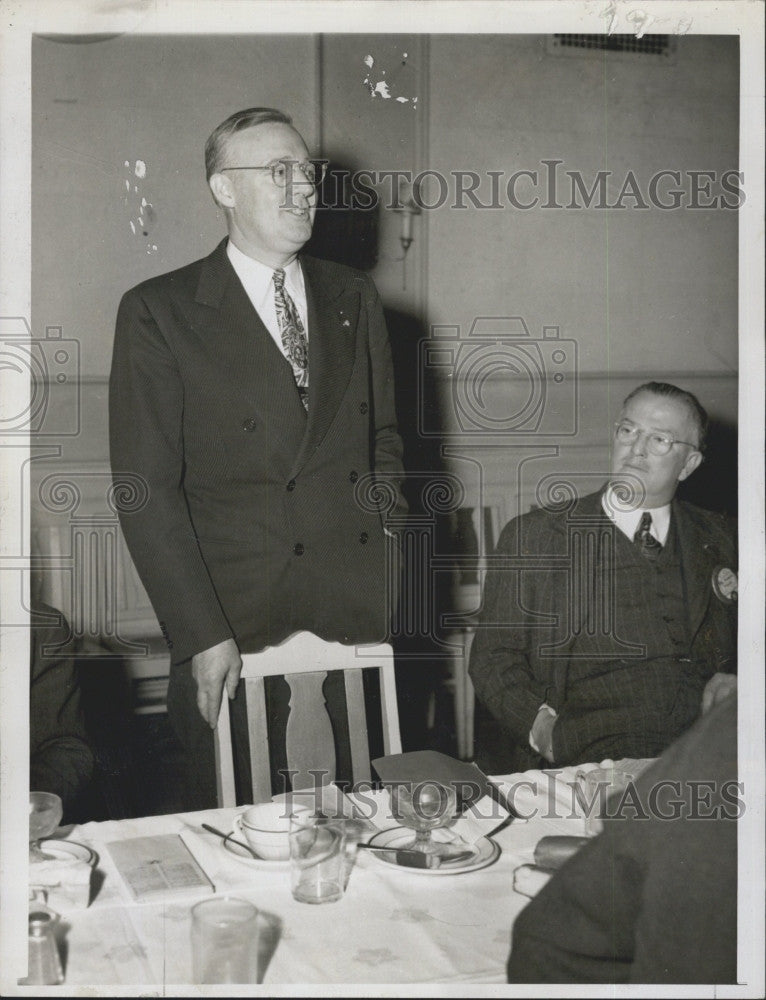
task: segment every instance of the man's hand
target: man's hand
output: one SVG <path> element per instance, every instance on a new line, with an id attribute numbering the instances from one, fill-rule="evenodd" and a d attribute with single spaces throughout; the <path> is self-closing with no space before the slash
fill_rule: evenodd
<path id="1" fill-rule="evenodd" d="M 701 711 L 704 716 L 712 707 L 722 701 L 737 689 L 737 678 L 735 674 L 716 672 L 708 681 L 703 691 Z"/>
<path id="2" fill-rule="evenodd" d="M 242 662 L 238 648 L 234 639 L 230 638 L 215 646 L 194 655 L 191 662 L 192 673 L 197 685 L 197 703 L 200 713 L 213 730 L 216 727 L 220 711 L 224 682 L 229 698 L 234 699 L 242 667 Z"/>
<path id="3" fill-rule="evenodd" d="M 549 763 L 553 763 L 553 731 L 557 718 L 556 713 L 546 705 L 543 705 L 538 712 L 530 733 L 530 742 L 533 746 Z"/>

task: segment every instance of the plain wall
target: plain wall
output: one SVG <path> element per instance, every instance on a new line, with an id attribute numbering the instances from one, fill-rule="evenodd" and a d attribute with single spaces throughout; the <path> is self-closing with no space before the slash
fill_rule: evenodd
<path id="1" fill-rule="evenodd" d="M 522 315 L 532 328 L 554 323 L 578 341 L 581 371 L 651 370 L 656 364 L 673 371 L 734 372 L 737 366 L 737 212 L 724 210 L 611 210 L 519 209 L 508 206 L 501 210 L 440 210 L 429 213 L 430 234 L 429 279 L 430 322 L 468 324 L 475 315 Z M 543 159 L 564 160 L 558 171 L 580 171 L 590 187 L 599 170 L 613 171 L 608 193 L 615 199 L 627 172 L 633 170 L 645 193 L 651 176 L 662 169 L 736 171 L 738 162 L 738 38 L 682 36 L 673 58 L 587 51 L 576 57 L 546 46 L 546 38 L 534 36 L 436 36 L 430 40 L 429 166 L 442 172 L 460 169 L 544 172 Z M 561 176 L 559 202 L 569 203 L 569 183 Z M 518 184 L 519 196 L 532 199 L 531 183 Z"/>
<path id="2" fill-rule="evenodd" d="M 310 148 L 317 138 L 318 79 L 316 39 L 308 36 L 156 36 L 126 35 L 86 44 L 75 44 L 39 38 L 33 39 L 32 176 L 33 327 L 39 337 L 49 325 L 62 326 L 63 335 L 81 340 L 82 374 L 86 377 L 109 374 L 116 308 L 123 293 L 139 281 L 208 254 L 226 233 L 222 215 L 215 207 L 205 180 L 203 144 L 214 127 L 233 111 L 250 106 L 273 106 L 288 109 Z M 139 225 L 142 198 L 153 206 Z M 145 163 L 145 177 L 136 176 L 136 161 Z"/>

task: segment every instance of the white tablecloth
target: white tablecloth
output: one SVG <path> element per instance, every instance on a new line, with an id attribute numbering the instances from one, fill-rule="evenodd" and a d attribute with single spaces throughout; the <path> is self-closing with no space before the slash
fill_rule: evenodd
<path id="1" fill-rule="evenodd" d="M 231 831 L 233 809 L 87 824 L 73 829 L 68 839 L 89 845 L 100 855 L 95 877 L 102 882 L 90 907 L 61 914 L 66 925 L 66 987 L 117 985 L 161 989 L 191 982 L 190 908 L 195 898 L 140 904 L 130 902 L 104 845 L 110 841 L 160 833 L 192 833 L 191 844 L 219 894 L 232 893 L 252 901 L 263 914 L 264 939 L 278 940 L 263 975 L 264 988 L 270 984 L 503 983 L 513 921 L 529 900 L 513 891 L 513 872 L 519 865 L 532 863 L 534 847 L 542 836 L 561 833 L 583 835 L 583 820 L 565 808 L 551 807 L 550 781 L 538 771 L 495 779 L 506 791 L 510 790 L 520 811 L 533 818 L 515 821 L 494 836 L 503 853 L 492 866 L 470 873 L 437 876 L 396 868 L 362 851 L 357 855 L 343 899 L 335 903 L 309 907 L 291 899 L 288 864 L 268 870 L 253 867 L 226 852 L 218 839 L 200 829 L 203 822 Z M 566 780 L 573 777 L 568 768 L 555 786 L 566 797 Z"/>

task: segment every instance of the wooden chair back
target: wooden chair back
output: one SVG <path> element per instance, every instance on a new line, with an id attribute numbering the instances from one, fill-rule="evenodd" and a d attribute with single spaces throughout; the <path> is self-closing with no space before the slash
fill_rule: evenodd
<path id="1" fill-rule="evenodd" d="M 293 790 L 314 787 L 317 772 L 325 777 L 321 783 L 331 782 L 336 774 L 335 744 L 332 724 L 321 688 L 329 671 L 343 670 L 353 782 L 372 780 L 362 670 L 375 667 L 379 670 L 384 751 L 386 755 L 401 752 L 401 745 L 392 648 L 386 644 L 350 646 L 325 641 L 308 632 L 299 632 L 291 636 L 280 644 L 242 657 L 249 740 L 253 803 L 268 801 L 272 796 L 269 745 L 264 678 L 282 674 L 290 688 L 290 707 L 285 736 L 288 769 L 295 773 L 292 780 Z M 232 742 L 228 700 L 225 693 L 215 734 L 216 773 L 219 806 L 228 807 L 236 804 Z"/>

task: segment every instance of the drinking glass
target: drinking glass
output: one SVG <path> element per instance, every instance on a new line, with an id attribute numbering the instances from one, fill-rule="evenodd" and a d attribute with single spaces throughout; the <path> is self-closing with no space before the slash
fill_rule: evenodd
<path id="1" fill-rule="evenodd" d="M 236 983 L 256 984 L 258 980 L 258 911 L 254 905 L 238 897 L 222 897 L 203 900 L 192 907 L 192 920 L 193 980 L 195 984 L 213 984 Z"/>
<path id="2" fill-rule="evenodd" d="M 582 803 L 585 813 L 585 834 L 591 837 L 598 835 L 603 829 L 603 820 L 612 818 L 624 792 L 634 780 L 634 775 L 614 766 L 595 768 L 586 772 L 578 771 L 576 775 L 577 782 L 581 785 L 585 799 Z"/>
<path id="3" fill-rule="evenodd" d="M 63 813 L 62 799 L 54 793 L 34 791 L 30 793 L 29 802 L 29 833 L 30 857 L 36 860 L 46 859 L 46 855 L 40 850 L 39 844 L 40 840 L 49 836 L 59 826 Z"/>
<path id="4" fill-rule="evenodd" d="M 415 850 L 431 854 L 440 854 L 444 849 L 444 845 L 435 842 L 430 835 L 432 830 L 450 825 L 455 820 L 456 800 L 456 793 L 453 785 L 445 785 L 432 781 L 392 784 L 389 789 L 393 814 L 402 825 L 416 831 L 415 840 L 396 846 L 402 849 Z"/>
<path id="5" fill-rule="evenodd" d="M 311 904 L 318 904 L 339 901 L 343 895 L 348 871 L 346 852 L 347 824 L 346 819 L 319 817 L 304 812 L 292 815 L 290 822 L 290 858 L 292 895 L 298 901 Z"/>

